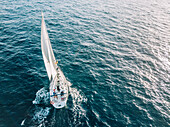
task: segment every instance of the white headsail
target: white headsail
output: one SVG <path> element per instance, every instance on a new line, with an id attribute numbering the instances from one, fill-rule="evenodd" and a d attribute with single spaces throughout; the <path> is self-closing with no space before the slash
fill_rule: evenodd
<path id="1" fill-rule="evenodd" d="M 43 12 L 42 13 L 42 17 L 41 32 L 41 45 L 42 53 L 44 61 L 48 76 L 50 81 L 55 77 L 57 73 L 56 70 L 57 65 L 54 63 L 56 62 L 53 51 L 51 45 L 49 37 L 47 31 L 44 19 Z"/>

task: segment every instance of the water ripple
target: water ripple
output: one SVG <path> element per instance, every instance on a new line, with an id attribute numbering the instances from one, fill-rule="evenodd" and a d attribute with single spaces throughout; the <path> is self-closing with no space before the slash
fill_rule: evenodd
<path id="1" fill-rule="evenodd" d="M 131 126 L 166 126 L 170 125 L 169 118 L 170 118 L 169 111 L 170 57 L 170 31 L 169 0 L 147 1 L 132 0 L 122 1 L 102 0 L 86 1 L 81 0 L 79 1 L 72 0 L 56 1 L 48 0 L 50 1 L 17 1 L 9 0 L 0 4 L 1 9 L 0 16 L 0 63 L 1 77 L 0 81 L 1 87 L 0 92 L 1 112 L 0 119 L 1 123 L 0 126 L 19 126 L 25 115 L 23 111 L 28 110 L 38 91 L 44 87 L 48 87 L 49 83 L 44 66 L 43 59 L 41 54 L 40 43 L 41 9 L 44 12 L 48 30 L 54 53 L 59 62 L 59 64 L 64 73 L 73 84 L 72 92 L 68 102 L 68 108 L 59 111 L 46 107 L 33 107 L 30 113 L 36 122 L 31 126 L 37 126 L 37 120 L 45 122 L 41 126 Z M 29 119 L 24 121 L 29 123 Z M 37 119 L 38 117 L 43 119 Z"/>

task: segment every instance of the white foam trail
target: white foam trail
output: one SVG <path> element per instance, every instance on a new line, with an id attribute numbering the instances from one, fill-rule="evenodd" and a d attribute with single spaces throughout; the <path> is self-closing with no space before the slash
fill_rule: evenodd
<path id="1" fill-rule="evenodd" d="M 51 108 L 49 107 L 44 108 L 44 109 L 41 107 L 39 107 L 38 112 L 36 109 L 35 114 L 32 119 L 32 120 L 38 122 L 36 123 L 41 124 L 39 126 L 42 124 L 47 117 L 49 113 Z"/>
<path id="2" fill-rule="evenodd" d="M 50 111 L 51 107 L 47 107 L 43 108 L 44 107 L 36 106 L 36 105 L 37 104 L 48 105 L 50 101 L 49 93 L 48 90 L 44 89 L 46 88 L 45 87 L 41 88 L 41 89 L 37 91 L 36 96 L 34 101 L 31 102 L 34 104 L 35 104 L 35 106 L 31 107 L 31 109 L 29 109 L 29 111 L 31 114 L 30 113 L 31 117 L 32 118 L 28 117 L 28 119 L 26 118 L 21 122 L 21 126 L 25 126 L 25 124 L 33 124 L 34 127 L 34 124 L 38 126 L 38 127 L 45 126 L 45 120 L 47 117 Z M 28 123 L 28 121 L 31 121 L 31 123 Z M 35 111 L 32 113 L 30 112 Z"/>
<path id="3" fill-rule="evenodd" d="M 50 112 L 51 107 L 44 107 L 46 108 L 40 107 L 35 105 L 34 107 L 30 107 L 32 108 L 30 109 L 28 117 L 27 117 L 21 122 L 21 126 L 45 126 L 45 122 L 47 121 L 45 121 Z"/>
<path id="4" fill-rule="evenodd" d="M 83 102 L 87 102 L 87 97 L 86 99 L 82 92 L 77 90 L 76 88 L 71 88 L 70 86 L 70 94 L 73 100 L 72 99 L 73 103 L 73 108 L 72 109 L 74 114 L 73 115 L 74 121 L 75 123 L 79 121 L 76 121 L 81 119 L 81 118 L 86 116 L 86 111 L 83 109 L 82 104 Z"/>
<path id="5" fill-rule="evenodd" d="M 35 104 L 34 108 L 31 108 L 30 111 L 33 110 L 32 117 L 29 121 L 33 121 L 32 122 L 31 124 L 36 125 L 39 127 L 45 126 L 45 121 L 50 112 L 51 107 L 46 107 L 36 106 L 36 103 L 37 104 L 48 105 L 50 101 L 50 98 L 48 90 L 44 87 L 37 91 L 35 99 L 32 103 Z M 69 83 L 69 90 L 72 99 L 73 107 L 72 105 L 71 109 L 73 112 L 73 116 L 74 124 L 79 123 L 81 119 L 81 118 L 86 117 L 86 112 L 84 108 L 83 110 L 82 104 L 83 102 L 87 102 L 87 100 L 84 95 L 82 91 L 75 89 L 77 88 L 71 88 L 70 86 L 73 84 Z M 26 124 L 27 122 L 27 118 L 26 118 L 22 121 L 21 126 L 22 126 Z M 54 124 L 55 124 L 56 121 L 54 120 L 55 118 L 55 112 L 54 115 L 54 119 L 52 121 L 48 121 L 49 123 Z"/>
<path id="6" fill-rule="evenodd" d="M 21 126 L 23 126 L 26 119 L 26 118 L 21 122 Z"/>
<path id="7" fill-rule="evenodd" d="M 35 100 L 31 102 L 34 104 L 49 104 L 50 100 L 49 92 L 43 87 L 42 89 L 41 87 L 41 89 L 37 91 Z"/>

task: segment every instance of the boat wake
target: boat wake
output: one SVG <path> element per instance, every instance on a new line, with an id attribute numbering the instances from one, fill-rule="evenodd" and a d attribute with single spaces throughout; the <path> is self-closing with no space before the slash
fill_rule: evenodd
<path id="1" fill-rule="evenodd" d="M 87 98 L 85 96 L 82 91 L 79 90 L 79 91 L 75 88 L 71 88 L 70 91 L 70 93 L 72 100 L 73 105 L 72 105 L 71 109 L 73 113 L 73 124 L 77 126 L 79 126 L 77 125 L 82 123 L 80 122 L 83 117 L 86 117 L 86 110 L 82 107 L 82 103 L 86 103 L 87 102 Z"/>
<path id="2" fill-rule="evenodd" d="M 42 127 L 49 126 L 62 125 L 62 122 L 65 122 L 69 124 L 70 122 L 75 125 L 78 125 L 83 117 L 86 117 L 86 112 L 84 108 L 83 110 L 82 103 L 87 103 L 87 100 L 84 95 L 83 92 L 80 91 L 75 88 L 71 88 L 69 85 L 69 91 L 70 93 L 69 100 L 66 107 L 64 109 L 60 109 L 58 110 L 52 107 L 50 103 L 50 98 L 48 89 L 47 89 L 44 87 L 37 91 L 35 99 L 32 102 L 32 106 L 28 109 L 27 114 L 25 118 L 21 123 L 21 126 L 35 126 Z M 66 117 L 67 119 L 67 120 L 65 119 Z M 60 122 L 60 123 L 57 122 L 61 121 Z"/>
<path id="3" fill-rule="evenodd" d="M 47 89 L 46 90 L 44 86 L 42 89 L 41 87 L 41 89 L 37 91 L 35 100 L 31 102 L 34 104 L 44 104 L 48 105 L 49 103 L 50 98 L 50 94 L 48 90 Z"/>
<path id="4" fill-rule="evenodd" d="M 32 101 L 32 107 L 31 105 L 27 111 L 26 118 L 21 122 L 21 126 L 39 126 L 37 127 L 45 126 L 45 122 L 47 122 L 46 120 L 48 115 L 49 115 L 51 108 L 50 104 L 49 103 L 49 99 L 50 99 L 48 90 L 44 87 L 42 88 L 41 89 L 37 91 L 36 95 L 35 100 Z"/>

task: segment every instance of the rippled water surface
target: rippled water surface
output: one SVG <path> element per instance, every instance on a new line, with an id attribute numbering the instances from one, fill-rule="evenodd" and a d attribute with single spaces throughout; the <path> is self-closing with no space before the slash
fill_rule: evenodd
<path id="1" fill-rule="evenodd" d="M 10 0 L 0 2 L 0 91 L 0 126 L 4 127 L 33 126 L 59 127 L 72 126 L 70 127 L 79 126 L 111 126 L 115 127 L 132 126 L 136 127 L 141 126 L 166 127 L 170 126 L 170 44 L 170 2 L 167 0 L 74 0 L 26 0 Z M 70 95 L 67 103 L 67 107 L 59 110 L 54 109 L 49 103 L 48 92 L 49 83 L 42 56 L 40 43 L 41 11 L 45 12 L 44 13 L 49 35 L 55 55 L 59 65 L 67 78 L 72 84 L 70 87 Z"/>

